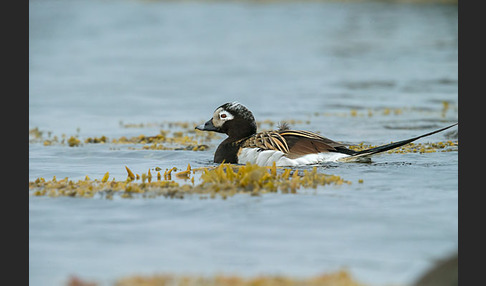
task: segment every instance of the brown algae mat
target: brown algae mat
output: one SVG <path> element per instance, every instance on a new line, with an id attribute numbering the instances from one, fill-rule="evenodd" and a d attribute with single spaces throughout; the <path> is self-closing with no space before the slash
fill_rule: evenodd
<path id="1" fill-rule="evenodd" d="M 398 153 L 402 154 L 407 153 L 424 153 L 443 152 L 447 152 L 458 151 L 458 141 L 446 140 L 448 141 L 443 141 L 428 143 L 409 143 L 400 147 L 385 152 L 388 153 Z M 361 143 L 357 145 L 352 145 L 348 147 L 351 149 L 356 151 L 360 151 L 376 147 L 379 145 L 370 145 Z"/>
<path id="2" fill-rule="evenodd" d="M 148 276 L 132 276 L 119 279 L 112 285 L 117 286 L 193 286 L 361 286 L 365 285 L 355 281 L 347 271 L 342 270 L 337 272 L 304 278 L 296 278 L 285 276 L 259 276 L 246 278 L 237 276 L 217 275 L 211 277 L 195 276 L 179 276 L 168 274 L 163 274 Z M 85 281 L 77 277 L 71 277 L 68 281 L 66 285 L 71 286 L 97 286 L 97 282 Z"/>
<path id="3" fill-rule="evenodd" d="M 92 179 L 87 176 L 81 180 L 74 181 L 66 178 L 58 180 L 55 176 L 50 180 L 43 178 L 38 178 L 34 181 L 29 181 L 29 190 L 31 195 L 56 197 L 63 196 L 91 198 L 98 194 L 105 198 L 110 199 L 115 195 L 125 198 L 140 196 L 146 198 L 152 198 L 160 196 L 172 198 L 182 198 L 186 195 L 197 194 L 202 198 L 214 198 L 218 195 L 224 199 L 239 193 L 254 195 L 276 192 L 285 193 L 295 193 L 301 188 L 317 188 L 317 186 L 351 184 L 351 182 L 343 179 L 339 176 L 319 173 L 316 166 L 309 170 L 302 170 L 286 168 L 277 168 L 275 164 L 271 167 L 264 167 L 253 164 L 240 165 L 222 164 L 217 167 L 208 167 L 193 169 L 189 163 L 186 170 L 168 169 L 162 174 L 160 168 L 156 168 L 140 175 L 134 173 L 126 165 L 127 176 L 126 180 L 118 181 L 110 179 L 108 171 L 101 179 Z M 199 183 L 195 184 L 195 175 L 200 175 Z"/>

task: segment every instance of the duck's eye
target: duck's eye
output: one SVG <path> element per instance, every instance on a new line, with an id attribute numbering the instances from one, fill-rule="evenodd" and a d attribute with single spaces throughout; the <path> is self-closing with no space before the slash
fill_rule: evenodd
<path id="1" fill-rule="evenodd" d="M 230 113 L 226 111 L 221 111 L 220 113 L 219 111 L 218 117 L 219 115 L 219 120 L 226 121 L 231 120 L 233 119 L 233 115 Z"/>

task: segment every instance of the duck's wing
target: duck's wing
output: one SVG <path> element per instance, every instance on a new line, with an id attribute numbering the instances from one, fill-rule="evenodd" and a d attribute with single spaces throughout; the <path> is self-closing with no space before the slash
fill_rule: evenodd
<path id="1" fill-rule="evenodd" d="M 292 159 L 300 157 L 305 155 L 312 154 L 330 152 L 348 153 L 347 151 L 354 152 L 346 148 L 345 149 L 346 144 L 340 143 L 312 132 L 299 130 L 288 130 L 280 132 L 280 134 L 286 141 L 289 147 L 289 151 L 287 157 Z"/>
<path id="2" fill-rule="evenodd" d="M 312 132 L 299 130 L 284 130 L 282 131 L 271 131 L 258 133 L 244 140 L 241 145 L 242 148 L 257 148 L 263 150 L 273 150 L 285 153 L 288 158 L 293 159 L 309 154 L 313 154 L 327 152 L 342 152 L 342 150 L 349 150 L 344 147 L 346 144 L 339 143 Z"/>

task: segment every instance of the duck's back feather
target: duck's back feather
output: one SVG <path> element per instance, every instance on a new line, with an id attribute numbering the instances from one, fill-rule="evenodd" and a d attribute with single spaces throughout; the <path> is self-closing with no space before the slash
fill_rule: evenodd
<path id="1" fill-rule="evenodd" d="M 354 151 L 345 148 L 345 144 L 336 142 L 312 132 L 297 130 L 280 130 L 274 131 L 261 132 L 244 139 L 240 141 L 240 150 L 238 154 L 238 163 L 244 163 L 249 162 L 256 163 L 260 165 L 270 165 L 275 161 L 279 165 L 290 165 L 311 164 L 326 161 L 334 161 Z M 334 154 L 327 154 L 330 152 Z"/>

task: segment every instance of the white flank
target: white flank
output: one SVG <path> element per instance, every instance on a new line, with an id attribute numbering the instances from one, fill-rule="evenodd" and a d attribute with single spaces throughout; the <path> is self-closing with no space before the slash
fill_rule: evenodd
<path id="1" fill-rule="evenodd" d="M 348 161 L 350 160 L 342 160 L 352 156 L 348 155 L 339 153 L 321 153 L 311 154 L 305 155 L 301 157 L 293 159 L 287 158 L 283 152 L 271 150 L 259 151 L 258 152 L 259 148 L 244 148 L 240 153 L 238 157 L 238 164 L 245 164 L 249 162 L 255 164 L 262 166 L 272 166 L 273 162 L 275 162 L 277 166 L 299 166 L 312 164 L 316 164 L 326 162 Z"/>

